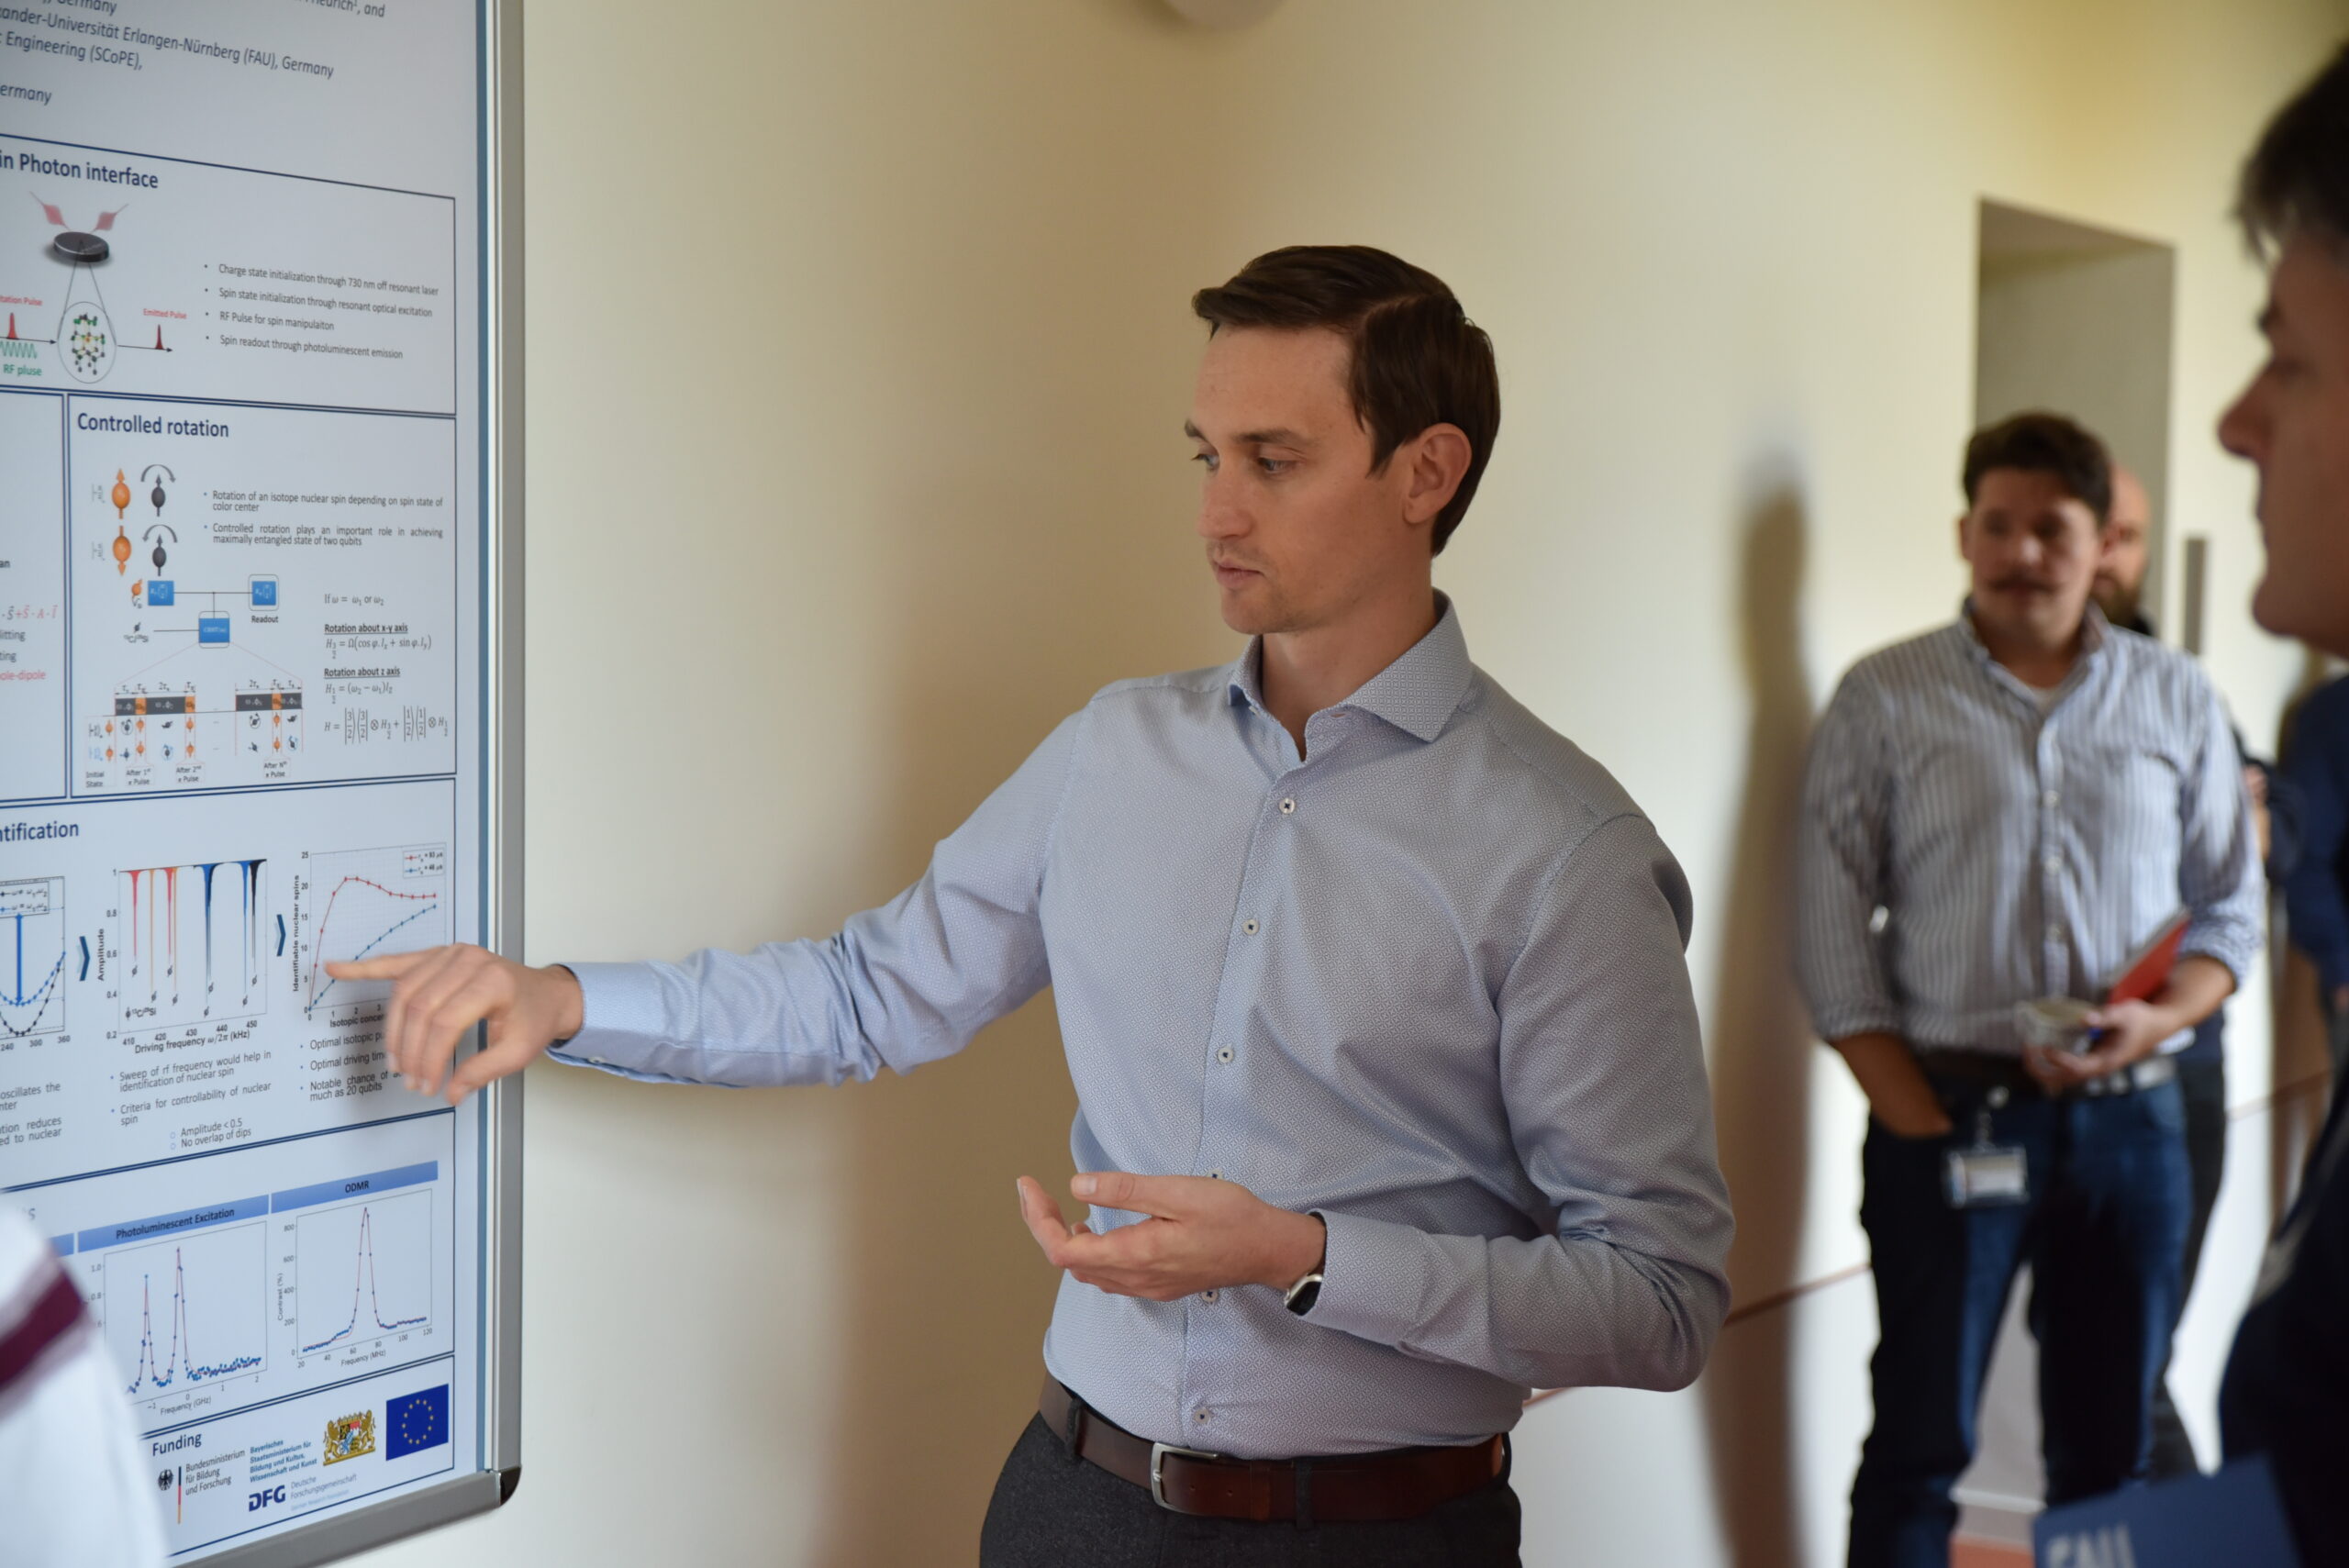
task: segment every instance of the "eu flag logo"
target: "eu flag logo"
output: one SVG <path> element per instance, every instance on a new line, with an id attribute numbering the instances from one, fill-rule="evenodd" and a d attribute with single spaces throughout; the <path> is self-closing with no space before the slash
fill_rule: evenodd
<path id="1" fill-rule="evenodd" d="M 384 1451 L 387 1461 L 449 1441 L 449 1385 L 443 1385 L 388 1402 L 386 1408 L 386 1433 Z"/>

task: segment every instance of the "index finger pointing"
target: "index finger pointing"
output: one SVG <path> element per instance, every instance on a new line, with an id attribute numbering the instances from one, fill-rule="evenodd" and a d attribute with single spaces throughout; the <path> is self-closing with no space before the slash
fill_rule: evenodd
<path id="1" fill-rule="evenodd" d="M 408 952 L 364 960 L 331 961 L 323 965 L 330 977 L 340 980 L 398 980 L 440 950 L 423 949 Z"/>

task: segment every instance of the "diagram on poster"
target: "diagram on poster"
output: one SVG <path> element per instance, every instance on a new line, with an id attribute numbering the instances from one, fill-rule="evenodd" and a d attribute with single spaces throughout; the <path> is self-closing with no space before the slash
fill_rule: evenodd
<path id="1" fill-rule="evenodd" d="M 157 322 L 153 343 L 121 344 L 116 339 L 114 321 L 106 306 L 98 272 L 112 257 L 113 244 L 108 235 L 122 208 L 100 211 L 85 229 L 72 228 L 60 206 L 45 201 L 39 204 L 49 223 L 59 231 L 50 240 L 50 250 L 54 260 L 70 270 L 53 337 L 28 340 L 54 346 L 61 366 L 76 381 L 93 384 L 104 381 L 122 349 L 169 352 L 161 322 Z M 12 311 L 6 341 L 20 341 Z"/>
<path id="2" fill-rule="evenodd" d="M 0 384 L 442 413 L 455 412 L 454 213 L 447 200 L 404 192 L 0 138 L 0 165 L 15 166 L 26 184 L 0 197 Z M 62 171 L 108 168 L 123 178 L 101 195 Z"/>
<path id="3" fill-rule="evenodd" d="M 395 1196 L 306 1212 L 297 1223 L 296 1254 L 300 1273 L 298 1353 L 306 1356 L 343 1348 L 356 1349 L 430 1323 L 432 1313 L 432 1202 L 429 1191 L 411 1191 Z M 351 1286 L 347 1303 L 340 1286 L 347 1273 Z"/>
<path id="4" fill-rule="evenodd" d="M 0 1037 L 17 1040 L 61 1032 L 66 1025 L 64 995 L 69 948 L 62 878 L 50 877 L 0 883 Z"/>
<path id="5" fill-rule="evenodd" d="M 233 1377 L 257 1377 L 267 1366 L 263 1224 L 257 1222 L 197 1230 L 169 1240 L 108 1251 L 104 1257 L 104 1317 L 116 1362 L 125 1373 L 124 1392 L 136 1403 L 150 1404 Z"/>
<path id="6" fill-rule="evenodd" d="M 390 955 L 440 945 L 448 941 L 446 845 L 433 844 L 325 852 L 306 857 L 306 868 L 296 884 L 298 989 L 306 1017 L 381 1002 L 389 992 L 388 983 L 337 980 L 326 972 L 327 963 Z"/>
<path id="7" fill-rule="evenodd" d="M 76 794 L 205 789 L 445 773 L 454 765 L 455 655 L 454 428 L 446 419 L 94 399 L 69 398 L 69 462 L 74 493 L 73 697 L 77 718 Z"/>
<path id="8" fill-rule="evenodd" d="M 263 857 L 123 869 L 118 874 L 117 905 L 121 926 L 113 951 L 123 959 L 118 996 L 125 1035 L 250 1018 L 266 1010 L 267 994 L 262 970 L 267 951 L 268 864 Z"/>

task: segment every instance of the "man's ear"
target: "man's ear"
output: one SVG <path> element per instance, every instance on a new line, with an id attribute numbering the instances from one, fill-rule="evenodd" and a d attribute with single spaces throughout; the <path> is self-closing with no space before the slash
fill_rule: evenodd
<path id="1" fill-rule="evenodd" d="M 1473 450 L 1467 435 L 1455 425 L 1442 423 L 1429 427 L 1411 441 L 1402 454 L 1409 459 L 1405 500 L 1405 520 L 1415 527 L 1431 523 L 1453 500 L 1473 461 Z"/>
<path id="2" fill-rule="evenodd" d="M 1970 561 L 1968 550 L 1967 526 L 1971 513 L 1961 513 L 1956 519 L 1955 533 L 1958 554 L 1961 560 Z"/>

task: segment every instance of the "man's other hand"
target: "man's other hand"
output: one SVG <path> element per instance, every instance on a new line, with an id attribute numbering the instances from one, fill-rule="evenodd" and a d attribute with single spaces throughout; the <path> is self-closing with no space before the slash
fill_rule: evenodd
<path id="1" fill-rule="evenodd" d="M 1112 1294 L 1167 1302 L 1198 1292 L 1253 1284 L 1282 1291 L 1321 1265 L 1327 1229 L 1318 1218 L 1275 1207 L 1236 1183 L 1209 1178 L 1105 1173 L 1078 1174 L 1070 1190 L 1083 1203 L 1148 1217 L 1099 1235 L 1082 1223 L 1069 1226 L 1041 1184 L 1023 1175 L 1017 1184 L 1022 1216 L 1048 1261 L 1081 1282 Z"/>
<path id="2" fill-rule="evenodd" d="M 384 1035 L 386 1063 L 416 1093 L 440 1095 L 454 1105 L 479 1087 L 524 1067 L 554 1042 L 575 1035 L 583 1026 L 583 996 L 576 978 L 562 966 L 529 967 L 470 944 L 456 944 L 376 959 L 327 963 L 328 974 L 338 980 L 389 980 L 395 984 L 384 1018 Z M 451 1073 L 451 1063 L 465 1035 L 477 1021 L 487 1024 L 484 1049 Z"/>

